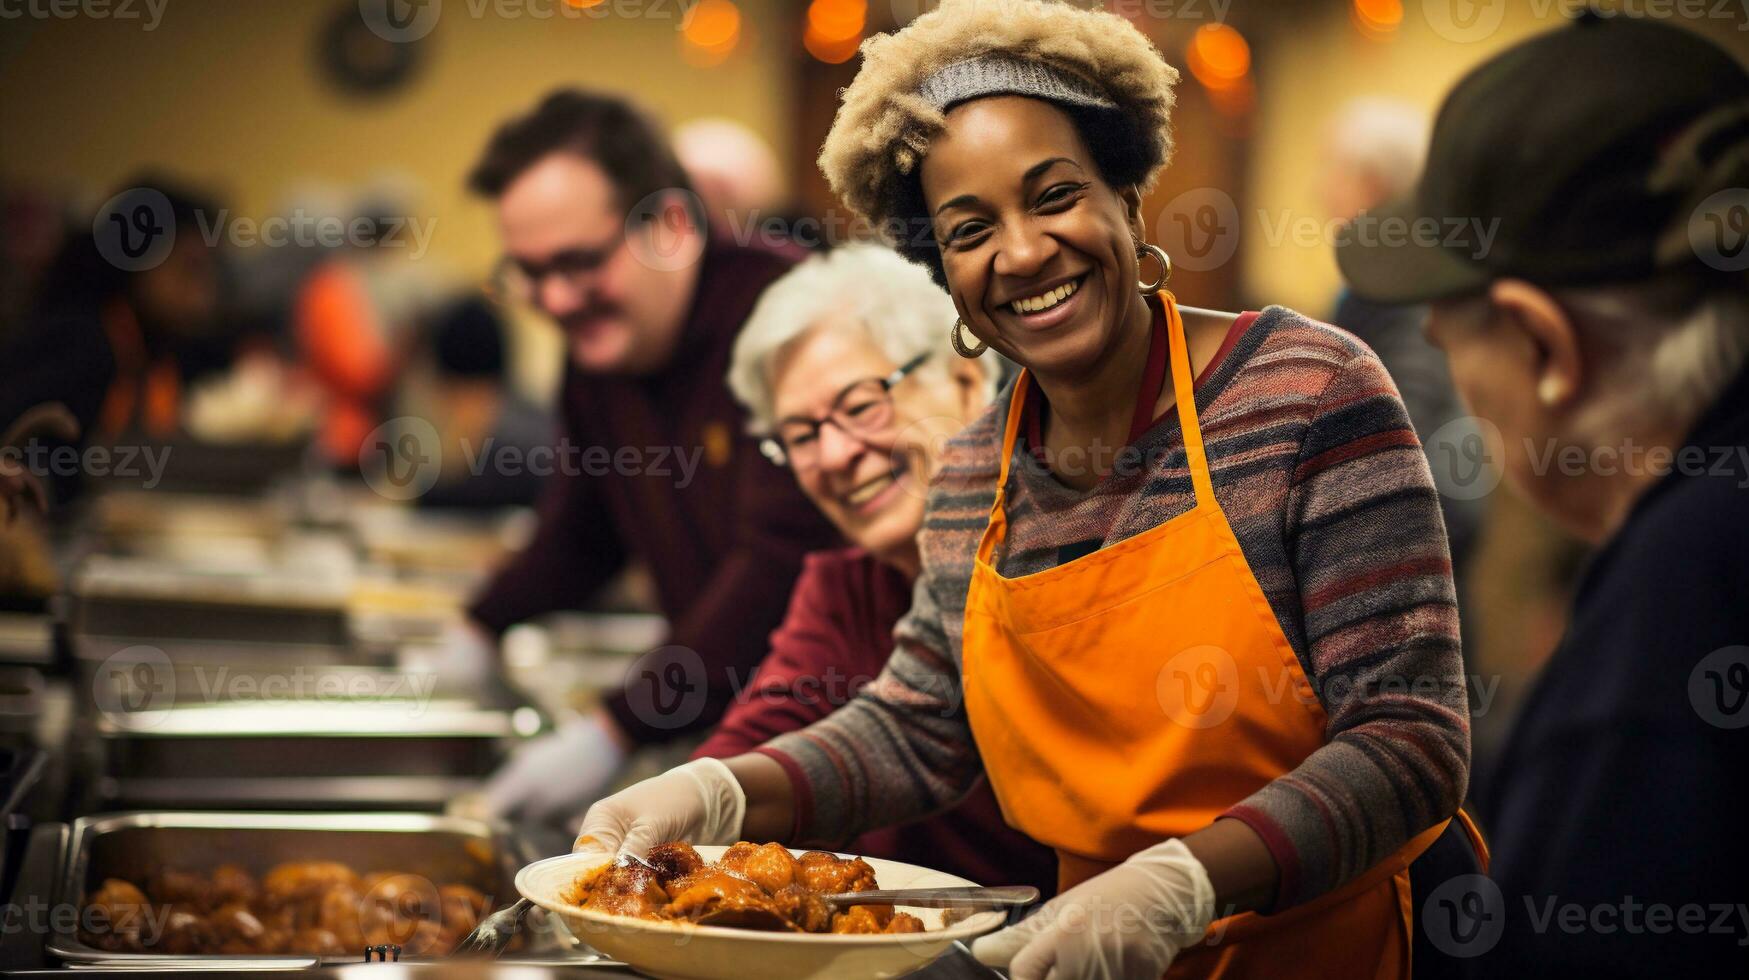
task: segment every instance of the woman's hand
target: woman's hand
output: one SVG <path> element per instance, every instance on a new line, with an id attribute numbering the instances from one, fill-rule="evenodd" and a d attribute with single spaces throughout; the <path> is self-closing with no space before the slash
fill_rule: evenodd
<path id="1" fill-rule="evenodd" d="M 721 760 L 707 758 L 693 761 L 636 784 L 593 805 L 585 817 L 573 850 L 629 853 L 641 858 L 657 843 L 680 841 L 696 844 L 731 844 L 740 838 L 747 807 L 746 797 L 734 774 Z"/>
<path id="2" fill-rule="evenodd" d="M 1185 947 L 1201 940 L 1215 914 L 1215 891 L 1201 862 L 1180 839 L 1173 839 L 1137 853 L 1123 863 L 1063 893 L 1020 924 L 976 940 L 971 949 L 982 963 L 1007 969 L 1011 980 L 1071 980 L 1157 980 Z"/>

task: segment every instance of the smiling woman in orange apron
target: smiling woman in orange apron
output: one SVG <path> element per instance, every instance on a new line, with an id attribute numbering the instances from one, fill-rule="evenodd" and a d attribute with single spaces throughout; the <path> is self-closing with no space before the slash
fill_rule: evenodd
<path id="1" fill-rule="evenodd" d="M 1024 923 L 979 940 L 973 952 L 1020 978 L 1200 976 L 1409 977 L 1413 952 L 1412 864 L 1437 840 L 1471 841 L 1458 809 L 1469 775 L 1467 700 L 1447 546 L 1429 470 L 1397 393 L 1375 355 L 1349 335 L 1280 307 L 1239 314 L 1181 308 L 1169 290 L 1170 256 L 1149 241 L 1140 202 L 1169 155 L 1173 71 L 1127 20 L 1046 0 L 949 0 L 895 34 L 871 40 L 820 158 L 834 189 L 945 285 L 960 315 L 949 334 L 963 357 L 994 347 L 1026 370 L 943 451 L 919 541 L 924 570 L 884 675 L 833 716 L 727 763 L 692 763 L 598 803 L 585 818 L 580 845 L 639 848 L 663 839 L 828 844 L 941 809 L 987 777 L 1008 823 L 1057 850 L 1062 893 Z"/>

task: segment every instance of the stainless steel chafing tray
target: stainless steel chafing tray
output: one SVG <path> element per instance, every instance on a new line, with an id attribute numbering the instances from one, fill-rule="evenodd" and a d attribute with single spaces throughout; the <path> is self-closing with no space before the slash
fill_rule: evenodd
<path id="1" fill-rule="evenodd" d="M 0 614 L 0 661 L 38 665 L 51 663 L 53 659 L 53 620 L 48 614 L 5 612 Z"/>
<path id="2" fill-rule="evenodd" d="M 351 582 L 349 569 L 265 565 L 189 567 L 158 560 L 92 556 L 74 576 L 71 588 L 76 600 L 75 632 L 82 637 L 149 637 L 174 640 L 219 641 L 229 640 L 343 646 L 348 640 L 346 605 Z"/>
<path id="3" fill-rule="evenodd" d="M 343 667 L 210 673 L 191 679 L 189 664 L 138 671 L 114 670 L 110 687 L 97 691 L 98 711 L 92 721 L 96 805 L 321 809 L 440 808 L 492 771 L 516 742 L 545 730 L 544 716 L 502 692 L 494 701 L 488 692 L 457 693 L 430 686 L 433 675 Z"/>
<path id="4" fill-rule="evenodd" d="M 158 491 L 112 491 L 92 499 L 84 525 L 106 551 L 144 557 L 167 554 L 177 549 L 180 542 L 198 541 L 251 542 L 264 549 L 289 531 L 294 516 L 285 502 L 268 497 L 181 493 Z"/>
<path id="5" fill-rule="evenodd" d="M 513 879 L 516 870 L 540 855 L 504 827 L 470 819 L 420 814 L 292 814 L 148 812 L 79 818 L 75 823 L 56 887 L 55 905 L 83 908 L 84 897 L 110 877 L 141 883 L 163 868 L 206 871 L 221 863 L 236 863 L 258 876 L 277 864 L 289 861 L 328 860 L 342 862 L 362 873 L 387 869 L 417 875 L 437 884 L 462 883 L 481 891 L 496 909 L 516 900 Z M 165 969 L 179 963 L 208 967 L 247 964 L 313 964 L 318 958 L 306 956 L 270 957 L 177 956 L 145 953 L 113 953 L 83 943 L 74 929 L 63 924 L 51 936 L 47 952 L 71 965 Z M 538 957 L 568 950 L 574 945 L 564 930 L 541 919 L 530 921 L 530 945 L 523 955 Z M 347 960 L 363 959 L 361 951 Z"/>

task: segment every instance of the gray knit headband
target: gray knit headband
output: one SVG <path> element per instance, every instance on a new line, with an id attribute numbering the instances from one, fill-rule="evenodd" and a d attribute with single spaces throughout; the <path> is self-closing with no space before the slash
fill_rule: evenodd
<path id="1" fill-rule="evenodd" d="M 1066 105 L 1091 108 L 1116 109 L 1117 104 L 1090 83 L 1039 61 L 1025 60 L 998 52 L 950 64 L 938 70 L 922 83 L 919 95 L 939 111 L 945 111 L 955 105 L 972 99 L 999 94 L 1024 95 Z"/>

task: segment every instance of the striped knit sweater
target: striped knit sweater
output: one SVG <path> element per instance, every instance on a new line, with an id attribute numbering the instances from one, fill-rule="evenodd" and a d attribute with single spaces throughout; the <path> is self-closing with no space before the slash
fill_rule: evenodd
<path id="1" fill-rule="evenodd" d="M 1351 335 L 1281 307 L 1269 307 L 1198 380 L 1195 394 L 1216 496 L 1251 567 L 1328 715 L 1326 742 L 1303 763 L 1227 811 L 1259 830 L 1281 869 L 1275 909 L 1306 901 L 1346 882 L 1455 810 L 1465 795 L 1469 758 L 1468 712 L 1453 581 L 1436 491 L 1403 405 L 1379 358 Z M 974 554 L 993 501 L 1007 392 L 945 448 L 919 540 L 924 562 L 910 611 L 894 630 L 897 648 L 880 677 L 844 708 L 806 729 L 777 738 L 761 750 L 783 764 L 798 792 L 797 841 L 828 845 L 945 808 L 975 786 L 983 773 L 960 695 L 961 634 Z M 1010 484 L 1010 530 L 996 567 L 1011 578 L 1056 565 L 1059 547 L 1097 538 L 1109 546 L 1189 511 L 1195 500 L 1176 412 L 1167 412 L 1135 444 L 1150 465 L 1111 477 L 1086 494 L 1065 487 L 1018 450 Z"/>

